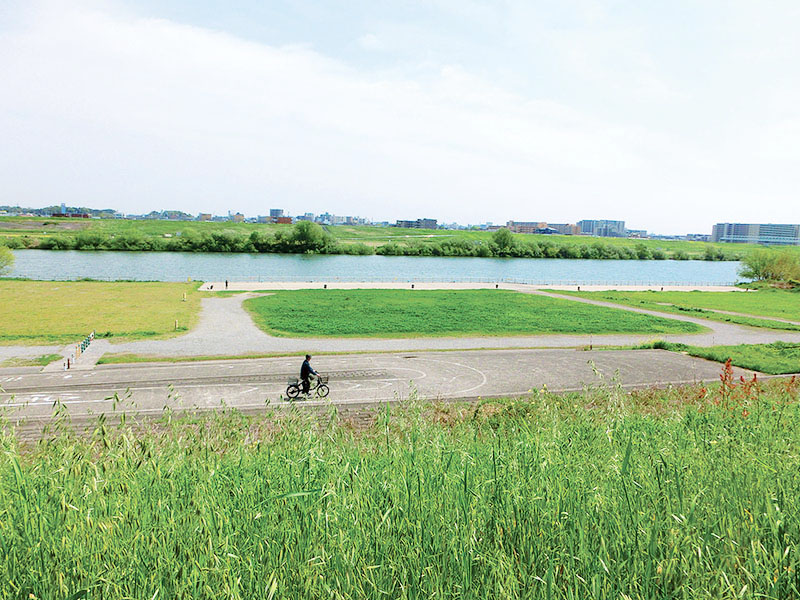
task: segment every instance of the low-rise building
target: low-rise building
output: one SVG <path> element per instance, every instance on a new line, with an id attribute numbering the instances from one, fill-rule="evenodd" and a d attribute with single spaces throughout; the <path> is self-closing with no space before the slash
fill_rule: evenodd
<path id="1" fill-rule="evenodd" d="M 509 221 L 506 224 L 506 228 L 513 233 L 523 233 L 530 234 L 535 233 L 539 230 L 547 227 L 547 222 L 531 222 Z"/>
<path id="2" fill-rule="evenodd" d="M 530 222 L 508 221 L 505 227 L 514 233 L 539 234 L 550 234 L 577 235 L 581 232 L 577 225 L 562 223 Z"/>

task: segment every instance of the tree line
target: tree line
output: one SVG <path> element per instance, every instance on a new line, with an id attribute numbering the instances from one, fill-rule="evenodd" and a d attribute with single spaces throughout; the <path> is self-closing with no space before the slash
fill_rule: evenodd
<path id="1" fill-rule="evenodd" d="M 548 258 L 583 259 L 688 260 L 694 258 L 715 261 L 741 259 L 738 253 L 727 253 L 709 244 L 702 256 L 692 256 L 680 249 L 669 253 L 641 242 L 631 246 L 612 245 L 601 240 L 588 241 L 582 244 L 566 243 L 555 240 L 523 240 L 506 229 L 496 230 L 489 240 L 474 240 L 459 238 L 426 241 L 412 240 L 401 243 L 392 241 L 375 247 L 362 243 L 342 244 L 316 223 L 300 222 L 290 229 L 283 229 L 270 233 L 255 230 L 249 234 L 231 231 L 207 232 L 188 232 L 171 238 L 148 236 L 135 232 L 112 235 L 96 231 L 82 231 L 74 235 L 56 235 L 48 237 L 13 237 L 4 241 L 9 247 L 60 250 L 160 251 L 197 252 L 345 254 L 356 255 L 466 257 Z"/>

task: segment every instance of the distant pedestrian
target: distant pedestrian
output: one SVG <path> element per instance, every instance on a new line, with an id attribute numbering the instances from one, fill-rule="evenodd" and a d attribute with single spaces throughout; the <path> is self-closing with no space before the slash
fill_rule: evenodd
<path id="1" fill-rule="evenodd" d="M 225 288 L 227 291 L 228 287 L 228 281 L 226 278 L 225 283 Z"/>

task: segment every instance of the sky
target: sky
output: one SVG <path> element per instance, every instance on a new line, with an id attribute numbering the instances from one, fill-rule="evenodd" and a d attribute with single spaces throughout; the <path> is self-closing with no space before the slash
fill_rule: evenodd
<path id="1" fill-rule="evenodd" d="M 0 19 L 0 203 L 36 207 L 62 203 L 136 213 L 165 209 L 255 216 L 280 207 L 292 214 L 327 212 L 389 221 L 427 217 L 462 223 L 521 221 L 575 222 L 581 219 L 624 219 L 628 227 L 660 233 L 708 233 L 715 222 L 800 222 L 800 4 L 795 0 L 673 0 L 665 2 L 570 0 L 350 0 L 346 2 L 243 0 L 234 3 L 203 0 L 1 0 Z"/>

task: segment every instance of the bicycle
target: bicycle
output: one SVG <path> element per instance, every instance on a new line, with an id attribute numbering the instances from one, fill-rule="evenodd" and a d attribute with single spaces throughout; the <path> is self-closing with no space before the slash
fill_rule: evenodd
<path id="1" fill-rule="evenodd" d="M 329 376 L 317 376 L 310 383 L 309 392 L 309 396 L 314 395 L 321 398 L 326 397 L 329 393 L 329 388 L 327 384 L 329 379 Z M 300 395 L 302 388 L 302 382 L 297 379 L 290 380 L 286 390 L 286 395 L 291 399 L 295 399 Z"/>

